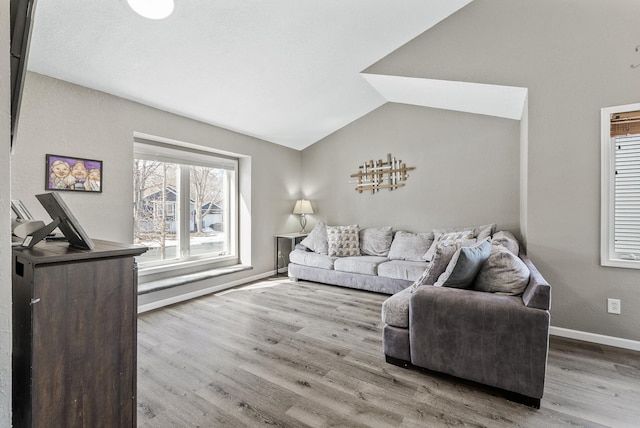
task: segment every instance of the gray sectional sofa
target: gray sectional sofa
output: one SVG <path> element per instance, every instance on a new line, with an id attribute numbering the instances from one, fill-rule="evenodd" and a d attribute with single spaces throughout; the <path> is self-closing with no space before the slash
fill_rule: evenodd
<path id="1" fill-rule="evenodd" d="M 548 350 L 551 288 L 530 260 L 521 252 L 519 243 L 510 232 L 495 232 L 495 224 L 473 227 L 435 230 L 427 233 L 394 232 L 389 228 L 330 227 L 320 222 L 305 240 L 290 253 L 289 276 L 295 280 L 300 279 L 367 290 L 391 295 L 382 306 L 383 348 L 387 362 L 404 367 L 416 367 L 443 373 L 494 387 L 509 392 L 508 397 L 538 408 L 543 394 Z"/>
<path id="2" fill-rule="evenodd" d="M 498 388 L 512 393 L 510 398 L 538 408 L 543 395 L 547 359 L 550 316 L 550 287 L 526 255 L 519 255 L 531 274 L 523 295 L 509 295 L 446 287 L 422 286 L 415 289 L 408 288 L 388 299 L 383 306 L 383 347 L 387 362 L 404 367 L 414 366 L 443 373 Z"/>
<path id="3" fill-rule="evenodd" d="M 388 294 L 394 294 L 410 286 L 429 266 L 424 256 L 434 241 L 434 233 L 413 233 L 402 231 L 393 232 L 391 227 L 357 229 L 358 245 L 354 252 L 340 252 L 346 244 L 330 253 L 326 224 L 319 222 L 307 237 L 289 255 L 288 276 L 295 281 L 299 279 L 366 290 Z"/>

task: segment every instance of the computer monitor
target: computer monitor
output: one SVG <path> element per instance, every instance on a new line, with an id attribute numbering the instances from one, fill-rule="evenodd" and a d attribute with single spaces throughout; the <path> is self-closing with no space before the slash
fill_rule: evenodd
<path id="1" fill-rule="evenodd" d="M 53 231 L 57 226 L 68 241 L 71 247 L 88 250 L 94 248 L 94 243 L 81 226 L 59 194 L 55 193 L 36 194 L 36 197 L 54 221 L 26 238 L 21 246 L 31 248 L 38 242 L 43 239 Z"/>

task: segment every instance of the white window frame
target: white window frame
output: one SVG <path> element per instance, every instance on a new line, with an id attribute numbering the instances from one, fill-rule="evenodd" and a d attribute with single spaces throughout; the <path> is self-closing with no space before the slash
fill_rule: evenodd
<path id="1" fill-rule="evenodd" d="M 623 253 L 615 251 L 615 155 L 615 137 L 611 138 L 611 114 L 640 110 L 640 103 L 626 105 L 603 108 L 601 110 L 601 265 L 604 266 L 625 268 L 640 269 L 640 254 Z"/>
<path id="2" fill-rule="evenodd" d="M 238 191 L 239 173 L 238 169 L 239 159 L 204 148 L 196 148 L 192 145 L 177 145 L 135 137 L 134 142 L 133 159 L 142 159 L 155 160 L 170 163 L 218 168 L 223 168 L 233 173 L 233 179 L 229 179 L 229 174 L 225 175 L 224 185 L 229 196 L 228 205 L 224 211 L 224 218 L 226 239 L 229 244 L 228 254 L 220 256 L 203 255 L 191 256 L 185 256 L 189 250 L 190 238 L 189 234 L 180 234 L 179 230 L 189 230 L 190 215 L 181 215 L 182 207 L 190 207 L 190 197 L 189 180 L 190 170 L 186 168 L 179 168 L 177 184 L 178 196 L 175 205 L 177 222 L 181 223 L 178 229 L 178 258 L 166 260 L 146 262 L 139 262 L 139 276 L 172 273 L 178 274 L 239 264 L 239 253 L 238 249 L 239 235 L 239 222 Z"/>

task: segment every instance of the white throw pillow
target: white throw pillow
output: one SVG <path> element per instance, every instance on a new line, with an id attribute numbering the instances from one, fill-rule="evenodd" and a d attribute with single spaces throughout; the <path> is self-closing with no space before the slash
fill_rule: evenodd
<path id="1" fill-rule="evenodd" d="M 326 226 L 324 222 L 320 221 L 316 225 L 305 239 L 300 242 L 300 244 L 319 254 L 328 255 L 328 241 L 327 237 Z"/>

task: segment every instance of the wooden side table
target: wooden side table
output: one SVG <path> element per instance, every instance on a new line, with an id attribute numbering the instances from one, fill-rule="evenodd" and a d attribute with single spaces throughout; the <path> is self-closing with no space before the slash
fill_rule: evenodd
<path id="1" fill-rule="evenodd" d="M 296 233 L 292 233 L 280 234 L 275 235 L 275 272 L 276 276 L 280 273 L 279 270 L 280 269 L 279 262 L 280 258 L 283 257 L 280 252 L 280 246 L 279 244 L 281 239 L 286 239 L 290 241 L 291 245 L 291 250 L 293 250 L 298 241 L 303 239 L 304 237 L 308 236 L 308 233 L 294 232 Z M 287 267 L 284 262 L 282 268 Z"/>

